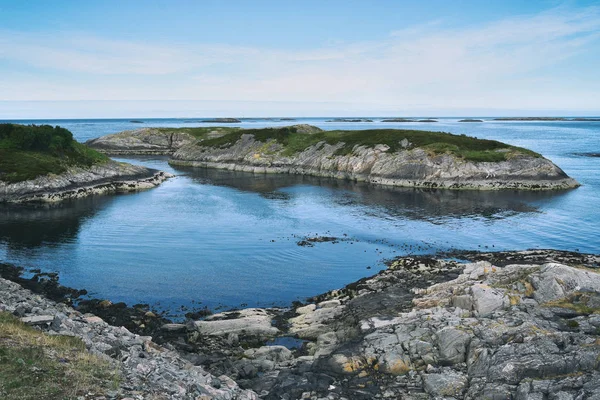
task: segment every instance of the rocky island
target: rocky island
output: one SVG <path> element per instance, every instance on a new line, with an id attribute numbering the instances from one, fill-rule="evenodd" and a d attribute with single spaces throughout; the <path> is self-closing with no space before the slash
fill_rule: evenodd
<path id="1" fill-rule="evenodd" d="M 253 129 L 221 128 L 199 128 L 185 129 L 157 128 L 129 131 L 107 136 L 87 142 L 90 147 L 111 154 L 146 154 L 153 152 L 172 155 L 171 164 L 181 166 L 208 167 L 259 173 L 288 173 L 347 179 L 394 186 L 459 189 L 515 189 L 538 190 L 574 188 L 580 185 L 550 161 L 529 150 L 494 141 L 447 133 L 412 130 L 382 129 L 347 131 L 341 130 L 325 131 L 311 125 L 296 125 L 288 127 Z"/>
<path id="2" fill-rule="evenodd" d="M 385 123 L 392 122 L 417 122 L 413 119 L 401 118 L 394 118 L 390 119 L 385 119 L 380 122 L 387 122 Z"/>
<path id="3" fill-rule="evenodd" d="M 373 122 L 373 120 L 369 119 L 359 118 L 361 119 L 356 119 L 340 118 L 336 118 L 336 119 L 325 121 L 328 122 L 340 122 L 349 123 L 368 122 Z"/>
<path id="4" fill-rule="evenodd" d="M 208 119 L 202 120 L 199 122 L 206 123 L 241 123 L 242 121 L 236 118 L 211 118 L 213 119 Z"/>
<path id="5" fill-rule="evenodd" d="M 27 126 L 11 124 L 0 124 L 0 202 L 57 202 L 65 199 L 78 198 L 94 194 L 135 191 L 155 187 L 171 175 L 167 173 L 125 163 L 115 162 L 104 155 L 73 140 L 71 132 L 63 128 L 45 125 L 37 126 L 33 125 Z"/>

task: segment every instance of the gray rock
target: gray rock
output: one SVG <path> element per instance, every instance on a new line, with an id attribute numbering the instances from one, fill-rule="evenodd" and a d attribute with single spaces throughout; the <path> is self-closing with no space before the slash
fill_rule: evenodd
<path id="1" fill-rule="evenodd" d="M 22 322 L 29 325 L 39 325 L 48 324 L 54 321 L 55 317 L 52 315 L 37 315 L 33 316 L 29 316 L 20 318 Z"/>
<path id="2" fill-rule="evenodd" d="M 439 348 L 439 361 L 443 364 L 455 364 L 465 362 L 467 347 L 472 337 L 464 331 L 450 327 L 440 330 L 437 334 L 437 344 Z"/>
<path id="3" fill-rule="evenodd" d="M 426 392 L 432 396 L 447 397 L 458 397 L 462 395 L 466 389 L 467 385 L 467 376 L 451 370 L 438 374 L 426 374 L 423 379 Z"/>
<path id="4" fill-rule="evenodd" d="M 276 327 L 272 326 L 272 317 L 267 311 L 260 309 L 247 309 L 236 312 L 236 318 L 226 319 L 219 319 L 231 313 L 215 314 L 202 321 L 194 321 L 193 328 L 203 335 L 220 336 L 226 336 L 232 333 L 234 334 L 266 338 L 276 335 L 279 331 Z"/>
<path id="5" fill-rule="evenodd" d="M 508 305 L 504 294 L 500 291 L 483 284 L 476 284 L 471 287 L 471 290 L 474 303 L 474 308 L 480 317 L 488 317 L 495 311 L 499 310 Z"/>

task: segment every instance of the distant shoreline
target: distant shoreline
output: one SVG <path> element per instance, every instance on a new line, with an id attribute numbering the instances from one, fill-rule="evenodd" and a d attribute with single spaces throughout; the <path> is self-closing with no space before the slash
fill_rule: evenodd
<path id="1" fill-rule="evenodd" d="M 227 119 L 236 120 L 243 122 L 253 121 L 280 122 L 300 120 L 319 119 L 327 120 L 324 122 L 345 122 L 349 120 L 358 120 L 368 123 L 371 119 L 373 123 L 384 122 L 416 122 L 433 119 L 480 120 L 487 121 L 532 121 L 555 122 L 567 121 L 582 122 L 600 122 L 600 116 L 558 116 L 542 117 L 486 116 L 474 116 L 407 116 L 403 117 L 391 116 L 362 116 L 358 117 L 348 116 L 336 116 L 280 117 L 276 116 L 268 117 L 261 116 L 255 117 L 243 117 L 227 118 L 210 116 L 190 117 L 117 117 L 87 118 L 83 117 L 73 118 L 1 118 L 0 123 L 30 122 L 35 123 L 42 121 L 120 121 L 138 124 L 148 121 L 181 120 L 190 123 L 214 123 L 216 119 L 225 124 Z M 240 123 L 232 121 L 231 123 Z"/>

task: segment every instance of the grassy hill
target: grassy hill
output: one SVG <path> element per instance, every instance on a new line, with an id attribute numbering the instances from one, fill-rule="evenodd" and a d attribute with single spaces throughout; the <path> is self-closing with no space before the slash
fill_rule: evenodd
<path id="1" fill-rule="evenodd" d="M 296 127 L 292 127 L 234 130 L 222 136 L 203 140 L 198 144 L 202 146 L 226 148 L 231 146 L 240 139 L 242 134 L 252 134 L 257 141 L 264 142 L 275 141 L 284 146 L 283 155 L 292 155 L 302 151 L 311 146 L 323 141 L 332 145 L 342 142 L 345 144 L 335 153 L 339 155 L 349 155 L 357 144 L 369 147 L 373 147 L 378 144 L 384 144 L 390 147 L 390 152 L 394 152 L 403 148 L 401 142 L 405 139 L 410 143 L 409 148 L 422 148 L 432 154 L 439 154 L 448 153 L 469 161 L 480 162 L 493 162 L 504 161 L 518 155 L 526 155 L 536 157 L 542 157 L 535 152 L 493 140 L 480 139 L 463 135 L 455 135 L 450 133 L 415 130 L 384 129 L 319 131 L 310 134 L 298 132 Z"/>
<path id="2" fill-rule="evenodd" d="M 54 127 L 47 125 L 34 125 L 0 124 L 0 181 L 12 183 L 33 179 L 41 175 L 54 174 L 59 174 L 66 171 L 68 167 L 77 166 L 88 167 L 94 164 L 106 162 L 109 158 L 74 140 L 71 132 L 58 126 Z"/>

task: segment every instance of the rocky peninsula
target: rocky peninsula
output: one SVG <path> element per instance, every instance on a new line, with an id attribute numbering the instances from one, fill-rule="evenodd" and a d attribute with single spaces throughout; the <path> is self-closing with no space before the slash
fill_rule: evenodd
<path id="1" fill-rule="evenodd" d="M 573 188 L 580 185 L 550 161 L 531 151 L 499 142 L 446 133 L 413 130 L 381 129 L 350 131 L 325 131 L 311 125 L 295 125 L 289 127 L 254 129 L 220 128 L 200 128 L 182 129 L 157 128 L 128 131 L 86 142 L 92 148 L 112 154 L 145 154 L 152 152 L 173 155 L 169 162 L 173 165 L 216 168 L 257 173 L 286 173 L 346 179 L 377 184 L 408 187 L 493 190 L 504 189 L 544 190 Z M 186 134 L 185 139 L 176 134 Z"/>
<path id="2" fill-rule="evenodd" d="M 295 126 L 287 128 L 236 131 L 215 139 L 206 139 L 181 148 L 173 154 L 170 164 L 177 165 L 220 168 L 258 173 L 287 173 L 339 178 L 395 186 L 461 189 L 564 189 L 579 185 L 550 161 L 532 152 L 497 142 L 437 132 L 399 130 L 326 131 L 311 126 Z"/>
<path id="3" fill-rule="evenodd" d="M 161 396 L 165 398 L 242 399 L 451 399 L 597 399 L 600 395 L 600 256 L 551 250 L 533 250 L 518 252 L 485 253 L 465 252 L 449 254 L 441 258 L 419 257 L 401 257 L 389 262 L 388 268 L 375 275 L 313 298 L 289 309 L 248 309 L 217 314 L 202 320 L 162 324 L 151 338 L 139 336 L 126 329 L 110 326 L 97 316 L 81 313 L 33 294 L 14 283 L 0 279 L 0 308 L 52 335 L 70 335 L 82 339 L 88 351 L 114 364 L 121 375 L 119 387 L 108 394 L 107 398 Z"/>
<path id="4" fill-rule="evenodd" d="M 139 191 L 153 188 L 172 176 L 171 174 L 125 163 L 110 161 L 88 167 L 72 167 L 58 175 L 42 175 L 30 180 L 14 183 L 0 182 L 0 202 L 14 203 L 35 202 L 53 203 L 69 199 L 81 198 L 86 196 Z"/>
<path id="5" fill-rule="evenodd" d="M 84 144 L 102 153 L 110 155 L 171 155 L 180 148 L 193 143 L 199 140 L 219 137 L 231 132 L 237 131 L 239 128 L 221 127 L 213 127 L 209 128 L 145 128 L 130 130 L 104 136 L 94 139 L 89 140 Z"/>
<path id="6" fill-rule="evenodd" d="M 156 186 L 172 175 L 163 172 L 125 163 L 116 162 L 101 154 L 73 140 L 71 132 L 60 127 L 4 124 L 0 124 L 0 202 L 16 203 L 29 202 L 53 202 L 99 194 L 135 191 L 151 188 Z"/>

